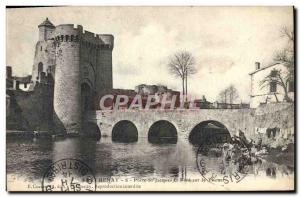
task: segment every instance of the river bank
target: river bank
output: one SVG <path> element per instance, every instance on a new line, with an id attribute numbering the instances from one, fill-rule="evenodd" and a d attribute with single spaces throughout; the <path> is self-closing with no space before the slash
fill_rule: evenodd
<path id="1" fill-rule="evenodd" d="M 269 153 L 264 159 L 268 161 L 283 165 L 292 166 L 294 167 L 295 157 L 294 151 L 294 147 L 295 145 L 291 143 L 292 144 L 288 144 L 287 148 L 283 150 L 279 148 L 271 148 L 269 151 Z"/>
<path id="2" fill-rule="evenodd" d="M 43 137 L 52 137 L 52 133 L 47 131 L 30 131 L 14 130 L 6 130 L 6 137 L 11 138 L 26 138 Z"/>

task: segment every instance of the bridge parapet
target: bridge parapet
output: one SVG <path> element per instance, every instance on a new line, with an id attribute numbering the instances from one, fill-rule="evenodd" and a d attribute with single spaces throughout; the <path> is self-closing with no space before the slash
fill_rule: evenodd
<path id="1" fill-rule="evenodd" d="M 227 128 L 231 135 L 235 134 L 239 129 L 245 132 L 246 136 L 252 136 L 254 133 L 254 129 L 253 125 L 254 119 L 254 114 L 255 114 L 253 109 L 192 109 L 188 110 L 184 109 L 166 110 L 159 110 L 155 109 L 145 110 L 131 110 L 125 109 L 123 110 L 102 110 L 92 111 L 87 114 L 86 119 L 87 121 L 91 121 L 97 124 L 101 131 L 102 135 L 111 136 L 113 127 L 120 121 L 127 120 L 133 123 L 137 128 L 139 137 L 147 137 L 150 127 L 156 122 L 160 120 L 165 120 L 173 124 L 177 130 L 178 136 L 180 138 L 188 138 L 191 131 L 196 125 L 202 122 L 211 120 L 220 122 L 222 124 Z"/>

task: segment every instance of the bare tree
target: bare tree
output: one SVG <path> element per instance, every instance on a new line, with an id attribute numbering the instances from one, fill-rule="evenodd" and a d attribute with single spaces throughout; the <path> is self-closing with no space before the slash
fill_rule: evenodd
<path id="1" fill-rule="evenodd" d="M 290 28 L 286 27 L 282 27 L 280 31 L 282 37 L 286 39 L 287 39 L 287 41 L 286 45 L 282 50 L 276 51 L 273 59 L 275 62 L 279 62 L 283 64 L 287 69 L 288 71 L 287 76 L 287 80 L 293 82 L 294 80 L 294 31 Z"/>
<path id="2" fill-rule="evenodd" d="M 218 98 L 217 100 L 222 103 L 227 103 L 228 94 L 228 90 L 226 89 L 223 90 L 219 93 Z"/>
<path id="3" fill-rule="evenodd" d="M 293 45 L 294 39 L 294 33 L 293 29 L 290 28 L 292 27 L 283 26 L 280 31 L 281 33 L 281 37 L 283 37 L 287 38 L 290 43 L 291 41 Z"/>
<path id="4" fill-rule="evenodd" d="M 225 103 L 234 104 L 239 97 L 238 91 L 237 90 L 234 85 L 231 84 L 231 85 L 226 88 L 219 93 L 218 97 L 218 101 L 222 103 Z"/>
<path id="5" fill-rule="evenodd" d="M 284 90 L 284 99 L 288 102 L 292 102 L 292 99 L 289 97 L 288 92 L 288 84 L 290 83 L 294 83 L 294 33 L 293 29 L 286 27 L 282 27 L 280 31 L 281 35 L 281 37 L 287 39 L 287 41 L 286 45 L 282 50 L 276 51 L 273 60 L 276 62 L 282 63 L 287 69 L 287 72 L 285 72 L 280 69 L 273 69 L 260 83 L 261 89 L 267 86 L 270 86 L 271 83 L 281 86 Z M 276 93 L 273 94 L 276 96 Z"/>
<path id="6" fill-rule="evenodd" d="M 180 78 L 182 82 L 182 91 L 185 96 L 187 93 L 187 80 L 188 76 L 189 76 L 196 73 L 197 71 L 195 67 L 195 60 L 191 53 L 186 51 L 181 51 L 174 54 L 174 55 L 170 57 L 168 65 L 169 72 L 173 75 Z"/>
<path id="7" fill-rule="evenodd" d="M 237 90 L 234 85 L 231 84 L 227 89 L 228 89 L 229 101 L 230 104 L 233 104 L 239 97 L 238 91 Z"/>

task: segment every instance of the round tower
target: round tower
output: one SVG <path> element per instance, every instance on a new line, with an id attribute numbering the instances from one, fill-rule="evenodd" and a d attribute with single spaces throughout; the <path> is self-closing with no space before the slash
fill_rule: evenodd
<path id="1" fill-rule="evenodd" d="M 72 25 L 58 25 L 55 31 L 56 53 L 55 83 L 54 90 L 54 118 L 56 125 L 55 129 L 60 131 L 64 131 L 68 134 L 78 134 L 81 128 L 81 94 L 80 73 L 80 39 L 82 32 L 82 28 L 80 27 L 76 28 Z"/>

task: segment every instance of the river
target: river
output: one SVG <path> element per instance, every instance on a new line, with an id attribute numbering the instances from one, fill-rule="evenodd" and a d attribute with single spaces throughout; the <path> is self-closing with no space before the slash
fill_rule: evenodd
<path id="1" fill-rule="evenodd" d="M 40 180 L 47 168 L 50 164 L 61 159 L 70 158 L 79 159 L 88 165 L 93 171 L 96 177 L 136 177 L 140 178 L 147 177 L 171 177 L 188 178 L 194 176 L 202 177 L 197 167 L 197 147 L 191 144 L 184 139 L 178 139 L 176 144 L 152 144 L 145 138 L 139 138 L 138 142 L 130 143 L 122 143 L 114 142 L 108 137 L 102 137 L 99 141 L 88 139 L 75 138 L 59 139 L 52 138 L 44 139 L 27 139 L 7 138 L 7 159 L 7 176 L 17 178 L 21 177 L 27 181 L 33 181 Z M 247 180 L 248 177 L 266 181 L 275 179 L 282 180 L 287 178 L 293 180 L 294 172 L 294 165 L 278 164 L 268 161 L 262 160 L 250 166 L 243 181 Z M 206 158 L 208 165 L 217 165 L 213 158 Z"/>

